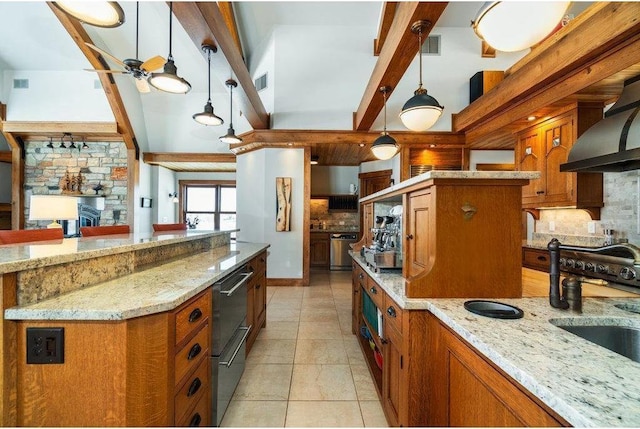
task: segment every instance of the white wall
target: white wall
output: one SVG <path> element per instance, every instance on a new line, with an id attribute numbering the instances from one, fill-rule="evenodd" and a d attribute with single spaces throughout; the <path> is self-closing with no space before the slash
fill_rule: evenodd
<path id="1" fill-rule="evenodd" d="M 489 163 L 496 164 L 513 164 L 515 155 L 513 150 L 470 150 L 470 170 L 476 170 L 477 164 Z"/>
<path id="2" fill-rule="evenodd" d="M 269 250 L 267 276 L 273 278 L 301 279 L 303 275 L 303 260 L 304 184 L 304 149 L 263 149 L 237 156 L 237 216 L 239 229 L 238 240 L 243 241 L 269 243 L 271 246 Z M 291 232 L 276 232 L 276 202 L 275 181 L 276 177 L 292 177 L 292 187 Z"/>
<path id="3" fill-rule="evenodd" d="M 153 208 L 153 219 L 154 223 L 177 223 L 178 219 L 178 206 L 168 195 L 178 191 L 176 184 L 176 173 L 166 168 L 158 166 L 151 166 L 152 174 L 152 192 L 157 203 Z"/>
<path id="4" fill-rule="evenodd" d="M 359 178 L 358 180 L 359 167 L 355 166 L 327 166 L 311 165 L 311 195 L 349 194 L 349 185 L 352 184 L 359 186 Z"/>
<path id="5" fill-rule="evenodd" d="M 134 222 L 133 229 L 137 232 L 145 232 L 152 231 L 153 216 L 153 212 L 152 208 L 141 208 L 141 197 L 152 198 L 152 206 L 158 202 L 153 198 L 152 187 L 152 173 L 151 166 L 140 161 L 139 166 L 139 184 L 134 193 Z"/>
<path id="6" fill-rule="evenodd" d="M 391 178 L 395 184 L 400 183 L 400 158 L 399 154 L 388 160 L 380 160 L 376 161 L 364 162 L 360 164 L 360 173 L 365 173 L 378 171 L 391 169 L 392 173 Z"/>
<path id="7" fill-rule="evenodd" d="M 275 51 L 275 40 L 272 33 L 271 36 L 263 42 L 261 47 L 255 51 L 261 56 L 258 58 L 251 58 L 249 66 L 252 79 L 254 80 L 265 73 L 267 73 L 267 87 L 259 92 L 260 98 L 267 112 L 274 112 L 274 105 L 276 82 Z"/>

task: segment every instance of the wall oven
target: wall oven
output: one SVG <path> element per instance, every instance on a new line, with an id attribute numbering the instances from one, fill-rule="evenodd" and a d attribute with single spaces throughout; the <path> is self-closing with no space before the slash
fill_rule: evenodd
<path id="1" fill-rule="evenodd" d="M 247 284 L 254 273 L 245 265 L 213 285 L 213 311 L 211 351 L 212 403 L 212 422 L 213 426 L 219 426 L 228 405 L 244 370 L 245 360 L 245 344 L 252 326 L 247 326 Z"/>

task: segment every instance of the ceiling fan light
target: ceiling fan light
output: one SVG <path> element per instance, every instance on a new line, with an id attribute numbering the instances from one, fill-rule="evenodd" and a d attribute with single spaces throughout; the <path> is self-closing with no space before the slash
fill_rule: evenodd
<path id="1" fill-rule="evenodd" d="M 95 26 L 107 28 L 118 27 L 124 23 L 125 19 L 123 10 L 117 2 L 109 1 L 60 1 L 52 3 L 58 8 L 68 15 L 84 23 Z"/>
<path id="2" fill-rule="evenodd" d="M 163 72 L 159 73 L 152 73 L 148 79 L 148 82 L 155 88 L 162 91 L 178 94 L 185 94 L 191 90 L 191 85 L 184 79 L 177 75 L 177 69 L 174 63 L 173 59 L 169 59 L 164 66 Z"/>
<path id="3" fill-rule="evenodd" d="M 381 160 L 386 160 L 390 159 L 395 156 L 398 150 L 397 143 L 395 139 L 385 132 L 373 142 L 371 149 L 375 157 Z"/>
<path id="4" fill-rule="evenodd" d="M 231 127 L 229 127 L 226 135 L 220 137 L 220 141 L 227 144 L 233 144 L 242 143 L 243 140 L 235 135 L 235 130 Z"/>
<path id="5" fill-rule="evenodd" d="M 203 125 L 208 126 L 217 126 L 223 124 L 224 122 L 222 118 L 214 114 L 214 110 L 212 105 L 209 100 L 204 107 L 204 111 L 193 115 L 193 119 L 197 122 Z"/>
<path id="6" fill-rule="evenodd" d="M 413 131 L 425 131 L 432 127 L 441 115 L 444 107 L 440 105 L 435 98 L 427 94 L 426 90 L 420 88 L 414 92 L 415 95 L 405 103 L 399 116 L 404 126 Z"/>
<path id="7" fill-rule="evenodd" d="M 525 1 L 521 2 L 505 1 L 493 1 L 484 3 L 473 22 L 472 27 L 478 36 L 495 49 L 504 52 L 513 52 L 526 49 L 538 43 L 551 33 L 553 29 L 557 26 L 565 14 L 570 2 L 566 1 L 558 2 L 549 2 Z"/>

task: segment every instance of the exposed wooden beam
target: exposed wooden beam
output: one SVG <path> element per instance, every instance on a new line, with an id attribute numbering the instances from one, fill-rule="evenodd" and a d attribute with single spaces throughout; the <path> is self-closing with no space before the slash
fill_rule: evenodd
<path id="1" fill-rule="evenodd" d="M 12 163 L 12 152 L 10 151 L 0 151 L 0 162 L 8 163 Z"/>
<path id="2" fill-rule="evenodd" d="M 16 230 L 24 228 L 24 196 L 23 192 L 24 176 L 24 148 L 20 139 L 9 133 L 3 131 L 3 134 L 8 144 L 11 149 L 12 159 L 11 189 L 12 209 L 11 219 L 12 229 Z"/>
<path id="3" fill-rule="evenodd" d="M 423 36 L 427 36 L 445 9 L 447 2 L 400 2 L 397 7 L 393 22 L 381 51 L 358 108 L 354 115 L 354 130 L 365 131 L 370 129 L 383 107 L 383 98 L 378 91 L 381 86 L 391 86 L 391 91 L 387 94 L 391 94 L 418 53 L 417 36 L 411 32 L 410 27 L 416 20 L 427 20 L 431 21 L 431 26 L 424 31 Z"/>
<path id="4" fill-rule="evenodd" d="M 487 132 L 500 126 L 494 119 L 499 115 L 503 116 L 506 110 L 514 111 L 514 106 L 520 106 L 524 116 L 527 109 L 533 110 L 544 105 L 563 98 L 640 61 L 640 57 L 620 57 L 617 53 L 624 49 L 631 55 L 636 50 L 628 46 L 637 43 L 636 38 L 640 33 L 640 3 L 632 2 L 596 2 L 581 15 L 542 43 L 509 70 L 508 76 L 491 91 L 480 98 L 456 115 L 453 122 L 453 130 L 466 132 L 482 125 Z M 605 59 L 614 56 L 620 59 L 616 63 Z M 564 88 L 564 91 L 548 92 L 552 89 Z M 607 66 L 598 66 L 603 61 L 607 62 Z M 594 67 L 600 69 L 600 73 L 594 73 Z M 496 126 L 486 126 L 494 122 Z"/>
<path id="5" fill-rule="evenodd" d="M 157 164 L 163 162 L 180 162 L 203 163 L 236 163 L 236 154 L 210 153 L 174 153 L 166 152 L 162 153 L 158 152 L 149 152 L 143 154 L 143 161 L 148 164 Z"/>
<path id="6" fill-rule="evenodd" d="M 122 137 L 127 149 L 132 149 L 136 151 L 136 160 L 138 157 L 139 150 L 133 129 L 117 86 L 112 76 L 102 73 L 97 73 L 117 124 L 118 130 Z M 109 70 L 107 64 L 100 54 L 89 48 L 85 43 L 94 43 L 79 21 L 71 18 L 55 6 L 50 2 L 48 2 L 49 6 L 60 22 L 90 63 L 93 68 L 97 70 Z"/>
<path id="7" fill-rule="evenodd" d="M 67 132 L 81 136 L 94 136 L 117 137 L 119 136 L 117 124 L 114 122 L 51 122 L 29 121 L 10 121 L 2 123 L 2 131 L 22 135 L 32 134 L 37 135 L 61 136 L 65 132 Z"/>
<path id="8" fill-rule="evenodd" d="M 227 27 L 233 38 L 239 51 L 241 56 L 244 57 L 240 36 L 238 30 L 234 12 L 233 7 L 233 2 L 223 1 L 218 1 L 217 3 L 218 5 Z"/>
<path id="9" fill-rule="evenodd" d="M 381 20 L 380 21 L 377 38 L 374 41 L 374 56 L 379 56 L 379 55 L 386 40 L 390 29 L 394 19 L 397 6 L 397 2 L 384 2 L 382 6 Z"/>
<path id="10" fill-rule="evenodd" d="M 173 7 L 174 14 L 198 49 L 204 42 L 216 45 L 223 55 L 213 55 L 211 61 L 215 70 L 230 70 L 234 74 L 239 85 L 235 93 L 239 106 L 252 128 L 257 129 L 268 129 L 270 125 L 269 115 L 264 107 L 232 34 L 229 30 L 219 6 L 214 2 L 174 2 Z M 231 76 L 224 76 L 221 78 L 223 82 Z"/>

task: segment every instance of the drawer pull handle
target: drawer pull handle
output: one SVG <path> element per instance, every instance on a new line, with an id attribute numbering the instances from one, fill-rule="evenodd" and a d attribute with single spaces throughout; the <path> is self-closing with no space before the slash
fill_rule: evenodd
<path id="1" fill-rule="evenodd" d="M 187 397 L 191 397 L 191 396 L 195 395 L 200 388 L 202 384 L 201 380 L 198 377 L 193 380 L 187 392 Z"/>
<path id="2" fill-rule="evenodd" d="M 192 360 L 197 356 L 199 355 L 202 350 L 202 347 L 198 344 L 200 343 L 197 343 L 193 345 L 190 350 L 187 357 L 188 360 Z"/>
<path id="3" fill-rule="evenodd" d="M 409 240 L 412 240 L 413 239 L 413 235 L 412 234 L 409 234 L 405 237 Z"/>
<path id="4" fill-rule="evenodd" d="M 201 318 L 203 313 L 202 312 L 200 309 L 201 308 L 196 308 L 190 313 L 189 318 L 189 322 L 192 323 L 196 321 Z"/>
<path id="5" fill-rule="evenodd" d="M 364 274 L 362 273 L 360 273 L 358 277 L 360 278 L 358 279 L 362 279 L 360 280 L 364 279 Z"/>
<path id="6" fill-rule="evenodd" d="M 391 317 L 395 318 L 396 317 L 396 313 L 395 309 L 391 306 L 389 306 L 387 310 L 387 314 Z"/>
<path id="7" fill-rule="evenodd" d="M 255 272 L 251 271 L 249 271 L 251 272 L 239 274 L 243 278 L 230 289 L 228 290 L 222 290 L 221 293 L 227 295 L 225 296 L 230 296 L 245 283 L 246 283 L 253 274 Z"/>
<path id="8" fill-rule="evenodd" d="M 377 291 L 375 287 L 371 287 L 370 290 L 371 293 L 373 294 L 377 294 Z"/>
<path id="9" fill-rule="evenodd" d="M 546 262 L 547 261 L 547 257 L 545 256 L 543 256 L 541 255 L 536 258 L 540 261 Z"/>
<path id="10" fill-rule="evenodd" d="M 260 289 L 261 285 L 259 282 L 258 285 L 257 283 L 255 287 L 256 291 L 258 289 Z"/>
<path id="11" fill-rule="evenodd" d="M 189 423 L 189 427 L 196 427 L 200 426 L 202 419 L 199 413 L 196 413 L 192 418 Z"/>

